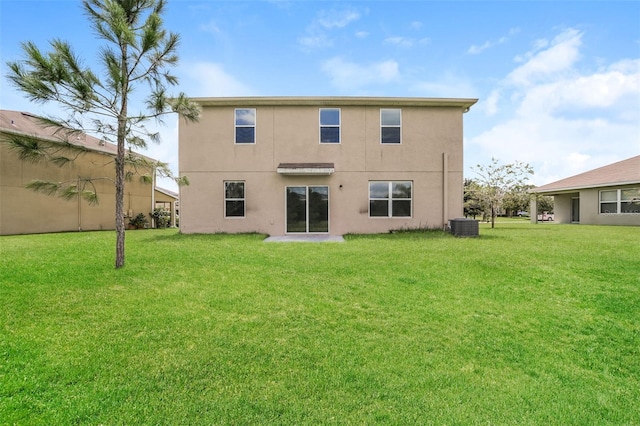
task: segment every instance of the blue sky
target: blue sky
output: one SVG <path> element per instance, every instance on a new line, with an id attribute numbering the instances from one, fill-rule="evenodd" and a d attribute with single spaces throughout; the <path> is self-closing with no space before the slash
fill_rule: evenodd
<path id="1" fill-rule="evenodd" d="M 383 96 L 479 98 L 479 102 L 464 116 L 465 177 L 474 177 L 472 166 L 489 163 L 493 156 L 505 164 L 517 160 L 531 163 L 536 173 L 529 182 L 539 185 L 640 154 L 640 1 L 284 1 L 211 1 L 169 0 L 164 22 L 168 29 L 181 34 L 180 63 L 175 72 L 181 81 L 178 89 L 192 96 Z M 97 59 L 97 43 L 77 0 L 0 0 L 0 53 L 3 77 L 0 81 L 0 108 L 54 114 L 54 107 L 31 104 L 6 82 L 6 61 L 20 59 L 20 42 L 31 40 L 43 49 L 53 37 L 68 40 L 89 66 Z M 177 118 L 170 118 L 161 129 L 163 144 L 150 147 L 146 154 L 169 163 L 177 173 Z"/>

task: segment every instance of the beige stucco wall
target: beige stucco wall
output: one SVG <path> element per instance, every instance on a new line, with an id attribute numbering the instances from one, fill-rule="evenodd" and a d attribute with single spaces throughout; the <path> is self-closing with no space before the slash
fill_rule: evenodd
<path id="1" fill-rule="evenodd" d="M 90 230 L 115 229 L 115 191 L 113 181 L 115 175 L 113 158 L 103 154 L 91 152 L 82 155 L 72 163 L 61 167 L 49 163 L 33 164 L 19 160 L 14 152 L 10 151 L 5 143 L 0 142 L 0 235 Z M 99 204 L 93 207 L 85 201 L 76 199 L 68 201 L 24 188 L 31 181 L 37 179 L 61 182 L 77 180 L 78 176 L 87 177 L 108 177 L 112 180 L 98 180 L 94 183 L 99 199 Z M 135 179 L 125 185 L 124 211 L 130 211 L 134 216 L 139 213 L 148 214 L 152 209 L 152 185 L 142 183 Z"/>
<path id="2" fill-rule="evenodd" d="M 593 188 L 555 194 L 548 194 L 554 196 L 554 223 L 572 223 L 571 218 L 571 206 L 572 198 L 578 197 L 580 206 L 579 221 L 580 224 L 602 225 L 631 225 L 640 226 L 640 214 L 600 214 L 599 196 L 600 190 L 606 190 L 632 188 L 638 188 L 638 185 L 624 185 L 601 188 Z"/>
<path id="3" fill-rule="evenodd" d="M 586 224 L 609 225 L 640 225 L 640 214 L 603 214 L 599 213 L 599 189 L 587 189 L 580 191 L 580 223 Z M 614 189 L 637 188 L 639 185 L 632 185 L 628 186 L 622 186 L 607 188 L 602 188 L 606 190 Z"/>
<path id="4" fill-rule="evenodd" d="M 155 190 L 154 193 L 155 201 L 162 202 L 169 202 L 173 203 L 177 201 L 175 197 L 168 195 L 160 191 Z"/>
<path id="5" fill-rule="evenodd" d="M 180 123 L 179 140 L 180 174 L 188 176 L 191 185 L 180 187 L 180 201 L 181 231 L 187 233 L 233 232 L 259 232 L 271 235 L 285 235 L 285 187 L 300 185 L 329 185 L 330 234 L 385 232 L 392 229 L 420 227 L 442 227 L 446 220 L 463 216 L 463 177 L 462 108 L 456 107 L 321 105 L 341 108 L 341 144 L 319 144 L 319 105 L 284 106 L 270 105 L 256 107 L 256 144 L 234 145 L 234 108 L 254 108 L 250 103 L 231 106 L 204 106 L 199 123 Z M 369 218 L 368 184 L 369 180 L 413 180 L 413 216 L 409 218 Z M 244 180 L 246 187 L 246 216 L 242 218 L 224 218 L 224 180 Z M 380 107 L 402 109 L 402 145 L 384 145 L 380 143 Z M 275 172 L 280 163 L 311 163 L 334 163 L 336 172 L 328 176 L 287 176 Z M 447 173 L 447 193 L 445 193 L 445 157 Z"/>
<path id="6" fill-rule="evenodd" d="M 566 194 L 561 194 L 554 197 L 554 205 L 553 203 L 554 211 L 554 223 L 572 223 L 571 216 L 571 208 L 572 198 L 579 197 L 579 193 L 570 193 Z"/>

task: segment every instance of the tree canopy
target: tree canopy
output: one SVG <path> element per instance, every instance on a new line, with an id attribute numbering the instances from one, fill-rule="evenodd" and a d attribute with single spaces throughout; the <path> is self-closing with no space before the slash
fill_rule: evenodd
<path id="1" fill-rule="evenodd" d="M 508 194 L 519 188 L 524 188 L 529 176 L 534 173 L 533 169 L 529 164 L 518 161 L 508 164 L 500 164 L 497 159 L 492 158 L 490 164 L 486 165 L 478 165 L 472 169 L 478 176 L 477 182 L 480 184 L 480 196 L 486 202 L 490 209 L 491 213 L 491 226 L 495 228 L 495 219 L 498 211 Z"/>

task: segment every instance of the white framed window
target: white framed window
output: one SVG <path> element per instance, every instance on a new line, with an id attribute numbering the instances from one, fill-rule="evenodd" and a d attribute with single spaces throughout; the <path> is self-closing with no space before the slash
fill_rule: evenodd
<path id="1" fill-rule="evenodd" d="M 412 217 L 412 181 L 369 181 L 369 217 Z"/>
<path id="2" fill-rule="evenodd" d="M 630 188 L 626 189 L 622 189 L 604 190 L 600 191 L 599 200 L 600 207 L 599 210 L 600 214 L 640 214 L 640 188 Z"/>
<path id="3" fill-rule="evenodd" d="M 401 144 L 401 109 L 380 109 L 380 123 L 381 127 L 380 132 L 380 139 L 382 144 Z"/>
<path id="4" fill-rule="evenodd" d="M 234 113 L 235 133 L 235 144 L 255 144 L 256 140 L 256 108 L 236 108 Z"/>
<path id="5" fill-rule="evenodd" d="M 224 214 L 226 218 L 244 218 L 246 209 L 245 204 L 245 181 L 224 181 Z"/>
<path id="6" fill-rule="evenodd" d="M 319 112 L 320 134 L 320 143 L 335 144 L 339 144 L 341 141 L 341 110 L 338 108 L 320 108 Z"/>

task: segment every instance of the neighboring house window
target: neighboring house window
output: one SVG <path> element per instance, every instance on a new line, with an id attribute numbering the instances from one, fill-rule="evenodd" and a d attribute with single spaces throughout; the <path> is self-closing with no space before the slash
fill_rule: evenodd
<path id="1" fill-rule="evenodd" d="M 600 191 L 600 213 L 603 214 L 640 213 L 640 188 L 631 188 L 629 189 L 623 189 Z"/>
<path id="2" fill-rule="evenodd" d="M 411 217 L 412 207 L 412 181 L 369 181 L 369 217 Z"/>
<path id="3" fill-rule="evenodd" d="M 340 143 L 340 132 L 341 110 L 337 108 L 320 108 L 320 143 Z"/>
<path id="4" fill-rule="evenodd" d="M 225 217 L 245 217 L 245 183 L 242 181 L 224 181 L 225 197 Z"/>
<path id="5" fill-rule="evenodd" d="M 245 108 L 241 109 L 235 109 L 235 144 L 254 144 L 256 140 L 256 108 Z"/>
<path id="6" fill-rule="evenodd" d="M 381 109 L 380 112 L 381 134 L 381 143 L 386 144 L 401 144 L 401 109 Z"/>

